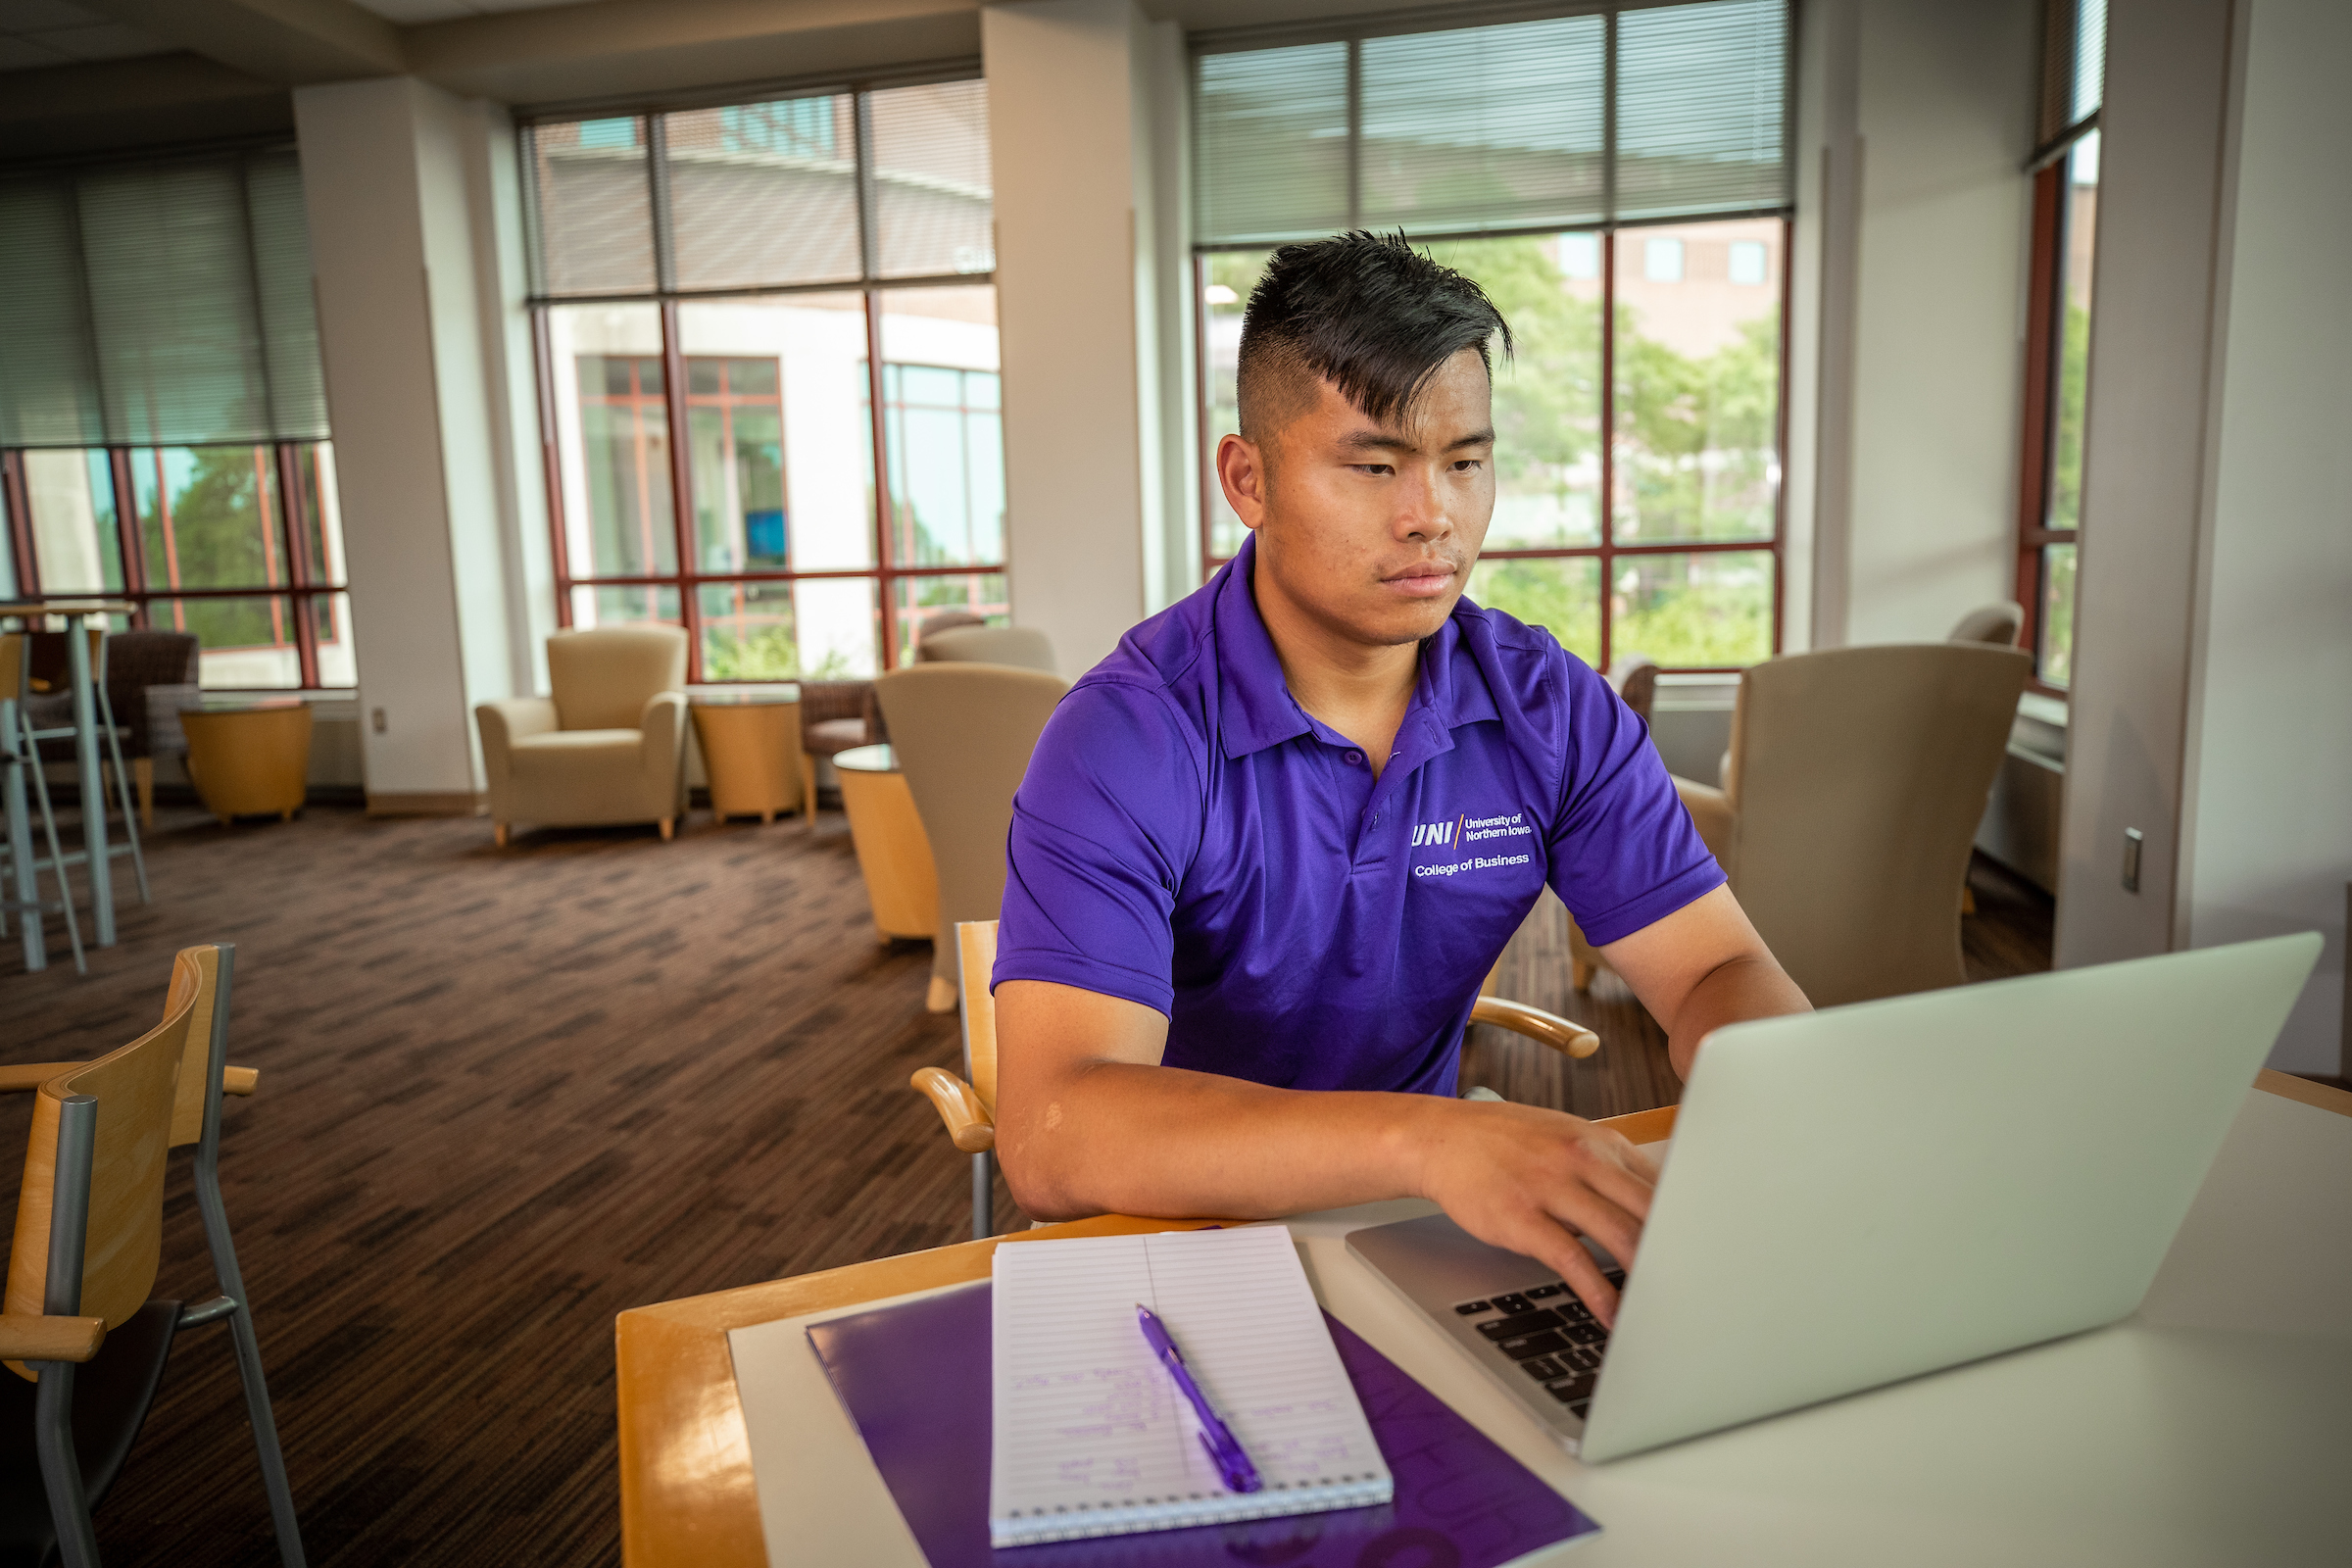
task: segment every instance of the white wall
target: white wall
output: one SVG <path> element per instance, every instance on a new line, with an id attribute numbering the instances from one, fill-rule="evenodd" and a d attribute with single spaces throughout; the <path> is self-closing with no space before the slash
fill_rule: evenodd
<path id="1" fill-rule="evenodd" d="M 1960 7 L 1937 0 L 1828 0 L 1801 10 L 1797 167 L 1800 208 L 1792 354 L 1790 532 L 1792 570 L 1810 559 L 1810 616 L 1791 596 L 1789 646 L 1940 639 L 1966 610 L 2012 595 L 2029 191 L 2020 168 L 2032 145 L 2039 30 L 2034 0 L 1989 0 Z"/>
<path id="2" fill-rule="evenodd" d="M 1130 0 L 1026 0 L 982 11 L 982 44 L 989 93 L 1004 385 L 1009 587 L 1013 619 L 1048 632 L 1064 674 L 1076 675 L 1102 659 L 1144 613 L 1147 470 L 1142 446 L 1148 406 L 1142 387 L 1155 357 L 1139 354 L 1137 209 L 1150 207 L 1150 150 L 1138 147 L 1140 53 L 1149 34 Z"/>
<path id="3" fill-rule="evenodd" d="M 393 78 L 300 88 L 294 94 L 350 581 L 363 714 L 383 713 L 384 731 L 363 726 L 369 798 L 395 807 L 405 798 L 448 803 L 481 788 L 471 706 L 528 687 L 512 619 L 520 595 L 510 592 L 518 496 L 530 479 L 513 453 L 514 387 L 492 371 L 491 358 L 510 338 L 519 274 L 495 260 L 498 235 L 481 233 L 472 214 L 496 182 L 487 162 L 505 142 L 480 122 L 486 112 L 414 79 Z M 499 280 L 500 295 L 484 297 L 483 276 Z"/>
<path id="4" fill-rule="evenodd" d="M 2234 210 L 2225 218 L 2216 468 L 2193 644 L 2180 892 L 2186 945 L 2204 946 L 2318 927 L 2328 949 L 2271 1060 L 2282 1070 L 2345 1072 L 2342 1054 L 2345 884 L 2352 869 L 2352 317 L 2344 291 L 2352 257 L 2352 186 L 2342 168 L 2352 141 L 2352 11 L 2336 0 L 2247 0 L 2240 15 Z"/>

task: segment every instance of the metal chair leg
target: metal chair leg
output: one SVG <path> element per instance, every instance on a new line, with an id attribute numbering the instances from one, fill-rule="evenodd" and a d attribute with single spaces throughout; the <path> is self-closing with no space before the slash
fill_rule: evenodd
<path id="1" fill-rule="evenodd" d="M 152 900 L 129 775 L 120 745 L 120 737 L 107 690 L 102 680 L 98 688 L 101 717 L 113 765 L 117 790 L 123 811 L 124 829 L 142 904 L 152 904 Z"/>
<path id="2" fill-rule="evenodd" d="M 221 943 L 219 957 L 204 1118 L 193 1168 L 195 1191 L 206 1241 L 222 1294 L 236 1303 L 228 1318 L 245 1397 L 283 1568 L 305 1568 L 306 1561 L 251 1313 L 222 1200 L 218 1171 L 221 1097 L 220 1085 L 226 1058 L 233 973 L 234 947 Z"/>
<path id="3" fill-rule="evenodd" d="M 98 1101 L 88 1095 L 74 1095 L 63 1101 L 56 1137 L 48 1256 L 43 1311 L 52 1316 L 79 1316 Z M 36 1452 L 65 1568 L 100 1568 L 86 1488 L 74 1444 L 72 1423 L 75 1364 L 69 1362 L 29 1362 L 40 1378 L 36 1396 Z"/>
<path id="4" fill-rule="evenodd" d="M 986 1240 L 995 1234 L 993 1221 L 994 1194 L 993 1187 L 994 1161 L 992 1152 L 983 1152 L 972 1155 L 971 1195 L 972 1199 L 972 1240 Z"/>
<path id="5" fill-rule="evenodd" d="M 50 865 L 56 880 L 69 931 L 70 942 L 77 973 L 86 974 L 86 964 L 61 845 L 57 833 L 53 808 L 31 725 L 19 710 L 25 753 L 24 764 L 32 778 L 49 848 Z M 105 802 L 101 799 L 96 808 L 103 810 Z"/>

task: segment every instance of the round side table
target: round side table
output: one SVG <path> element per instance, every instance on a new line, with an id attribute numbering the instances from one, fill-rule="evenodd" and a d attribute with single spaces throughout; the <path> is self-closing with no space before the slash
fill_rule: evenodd
<path id="1" fill-rule="evenodd" d="M 885 942 L 894 938 L 934 940 L 938 929 L 937 878 L 931 848 L 906 784 L 898 770 L 894 750 L 885 744 L 844 750 L 833 758 L 855 847 L 878 933 Z"/>
<path id="2" fill-rule="evenodd" d="M 707 773 L 713 820 L 722 823 L 730 816 L 757 816 L 766 825 L 779 813 L 805 808 L 799 692 L 794 687 L 788 691 L 744 693 L 696 693 L 690 697 L 690 708 Z"/>
<path id="3" fill-rule="evenodd" d="M 207 809 L 224 824 L 241 815 L 274 814 L 287 821 L 305 804 L 313 723 L 311 708 L 298 698 L 245 700 L 214 699 L 184 705 L 179 714 L 188 749 L 183 763 Z"/>

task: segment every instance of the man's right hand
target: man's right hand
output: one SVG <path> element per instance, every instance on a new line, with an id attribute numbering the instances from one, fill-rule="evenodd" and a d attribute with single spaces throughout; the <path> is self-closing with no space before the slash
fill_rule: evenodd
<path id="1" fill-rule="evenodd" d="M 1544 1262 L 1558 1274 L 1605 1325 L 1613 1324 L 1618 1295 L 1579 1237 L 1589 1236 L 1630 1270 L 1659 1175 L 1655 1161 L 1614 1131 L 1562 1112 L 1497 1102 L 1429 1101 L 1421 1109 L 1413 1135 L 1420 1151 L 1418 1191 L 1478 1239 Z"/>

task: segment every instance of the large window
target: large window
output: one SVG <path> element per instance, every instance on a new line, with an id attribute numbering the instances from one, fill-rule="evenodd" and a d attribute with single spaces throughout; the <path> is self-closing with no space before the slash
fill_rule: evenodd
<path id="1" fill-rule="evenodd" d="M 101 595 L 132 602 L 135 626 L 192 633 L 200 639 L 200 674 L 205 687 L 235 689 L 322 689 L 354 686 L 356 677 L 332 449 L 325 441 L 265 444 L 15 450 L 0 454 L 0 509 L 6 514 L 12 586 L 29 595 Z"/>
<path id="2" fill-rule="evenodd" d="M 2033 219 L 2017 576 L 2019 602 L 2026 607 L 2025 643 L 2034 654 L 2037 685 L 2054 692 L 2071 685 L 2075 590 L 2081 523 L 2100 146 L 2098 123 L 2103 85 L 2106 0 L 2047 0 L 2043 65 L 2042 142 L 2031 166 Z"/>
<path id="3" fill-rule="evenodd" d="M 103 595 L 131 602 L 133 624 L 195 633 L 206 686 L 275 689 L 351 687 L 355 682 L 343 549 L 314 310 L 299 167 L 291 147 L 260 146 L 175 157 L 62 167 L 0 175 L 0 591 L 32 595 Z"/>
<path id="4" fill-rule="evenodd" d="M 922 619 L 951 609 L 1004 618 L 1004 510 L 991 198 L 983 84 L 960 80 L 661 114 L 537 123 L 524 136 L 536 267 L 533 301 L 563 622 L 573 627 L 657 618 L 688 627 L 694 681 L 864 676 L 906 661 Z"/>
<path id="5" fill-rule="evenodd" d="M 1519 351 L 1496 368 L 1497 505 L 1470 596 L 1551 631 L 1597 667 L 1637 653 L 1678 669 L 1737 669 L 1779 649 L 1785 302 L 1788 289 L 1787 10 L 1780 0 L 1721 1 L 1396 36 L 1368 34 L 1268 47 L 1248 36 L 1208 39 L 1195 66 L 1203 459 L 1236 427 L 1235 371 L 1243 311 L 1273 243 L 1359 226 L 1396 228 L 1483 285 L 1511 323 Z M 1238 550 L 1243 532 L 1210 469 L 1203 477 L 1203 568 L 1212 569 Z"/>

